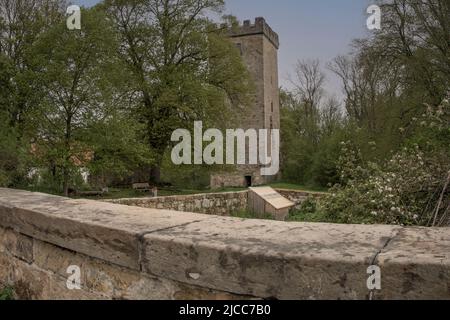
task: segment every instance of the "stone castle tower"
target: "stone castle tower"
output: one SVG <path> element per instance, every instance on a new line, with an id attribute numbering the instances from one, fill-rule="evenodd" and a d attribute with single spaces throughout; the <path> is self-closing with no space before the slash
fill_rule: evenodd
<path id="1" fill-rule="evenodd" d="M 246 64 L 255 84 L 255 91 L 254 104 L 246 109 L 246 113 L 241 118 L 242 123 L 240 124 L 242 129 L 280 129 L 280 109 L 279 92 L 278 69 L 278 59 L 279 37 L 270 27 L 266 22 L 262 17 L 256 19 L 253 25 L 250 20 L 246 20 L 237 30 L 230 31 L 230 39 L 237 47 L 240 51 L 244 62 Z M 263 177 L 260 173 L 260 166 L 237 166 L 236 170 L 232 172 L 213 175 L 211 178 L 211 188 L 234 187 L 245 187 L 267 183 L 269 177 Z"/>

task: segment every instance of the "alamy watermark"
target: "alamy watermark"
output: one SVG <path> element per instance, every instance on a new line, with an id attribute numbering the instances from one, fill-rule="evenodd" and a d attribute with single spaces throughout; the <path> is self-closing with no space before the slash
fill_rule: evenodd
<path id="1" fill-rule="evenodd" d="M 258 131 L 255 129 L 249 129 L 245 131 L 242 129 L 230 129 L 226 130 L 225 139 L 223 133 L 218 129 L 208 129 L 203 134 L 203 123 L 200 121 L 194 123 L 194 135 L 193 139 L 189 130 L 183 129 L 178 129 L 173 132 L 171 139 L 172 142 L 179 142 L 172 150 L 171 156 L 172 162 L 176 165 L 199 165 L 203 164 L 212 165 L 261 165 L 261 176 L 275 176 L 279 171 L 279 163 L 280 133 L 279 129 L 261 129 Z M 204 142 L 210 143 L 203 149 Z"/>
<path id="2" fill-rule="evenodd" d="M 366 22 L 367 28 L 370 30 L 381 30 L 381 24 L 382 20 L 381 9 L 378 5 L 372 5 L 367 8 L 367 12 L 370 16 L 368 18 Z"/>
<path id="3" fill-rule="evenodd" d="M 77 5 L 72 5 L 67 8 L 66 13 L 67 14 L 69 15 L 66 22 L 67 28 L 70 30 L 81 30 L 81 10 L 79 6 Z"/>
<path id="4" fill-rule="evenodd" d="M 367 275 L 368 273 L 369 277 L 367 280 L 367 288 L 371 291 L 377 290 L 381 290 L 381 269 L 379 266 L 373 265 L 367 269 Z"/>
<path id="5" fill-rule="evenodd" d="M 70 275 L 69 276 L 66 282 L 66 285 L 67 289 L 72 290 L 81 290 L 81 268 L 76 265 L 72 265 L 67 268 L 66 273 Z"/>
<path id="6" fill-rule="evenodd" d="M 369 16 L 366 21 L 366 25 L 369 30 L 381 30 L 382 14 L 380 6 L 376 5 L 370 5 L 366 11 Z M 81 30 L 81 8 L 77 5 L 71 5 L 66 9 L 66 14 L 69 15 L 66 22 L 67 28 L 70 30 Z"/>

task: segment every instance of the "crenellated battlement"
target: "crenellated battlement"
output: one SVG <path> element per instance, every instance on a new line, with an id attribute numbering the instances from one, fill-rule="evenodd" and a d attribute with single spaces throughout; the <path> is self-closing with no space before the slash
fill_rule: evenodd
<path id="1" fill-rule="evenodd" d="M 257 17 L 252 25 L 251 20 L 246 20 L 237 28 L 233 28 L 230 32 L 230 37 L 238 37 L 250 35 L 264 34 L 278 50 L 279 46 L 279 37 L 277 33 L 273 31 L 271 27 L 267 23 L 263 17 Z"/>

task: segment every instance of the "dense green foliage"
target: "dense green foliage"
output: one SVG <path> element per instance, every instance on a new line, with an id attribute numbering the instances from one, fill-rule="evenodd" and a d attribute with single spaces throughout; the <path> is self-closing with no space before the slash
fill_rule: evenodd
<path id="1" fill-rule="evenodd" d="M 118 53 L 128 72 L 128 86 L 125 92 L 130 98 L 131 105 L 137 118 L 144 126 L 145 138 L 155 157 L 150 178 L 155 182 L 160 182 L 160 170 L 173 131 L 179 128 L 191 129 L 194 121 L 199 120 L 217 126 L 224 123 L 231 114 L 231 107 L 247 101 L 247 94 L 251 88 L 246 69 L 236 48 L 226 38 L 226 34 L 204 17 L 207 12 L 220 13 L 224 4 L 223 0 L 143 1 L 106 0 L 102 6 L 115 24 L 119 36 L 120 46 Z"/>
<path id="2" fill-rule="evenodd" d="M 193 120 L 202 120 L 217 127 L 233 120 L 232 106 L 247 104 L 252 85 L 237 49 L 226 38 L 226 34 L 206 17 L 209 12 L 221 13 L 223 0 L 185 0 L 176 2 L 149 0 L 105 0 L 93 8 L 82 10 L 82 30 L 67 30 L 64 0 L 0 1 L 0 153 L 0 186 L 35 187 L 51 192 L 69 194 L 70 189 L 87 188 L 81 176 L 87 168 L 91 175 L 91 187 L 101 188 L 121 181 L 140 171 L 139 180 L 148 181 L 152 172 L 155 182 L 159 182 L 159 171 L 170 143 L 170 137 L 174 129 L 192 127 Z"/>
<path id="3" fill-rule="evenodd" d="M 381 1 L 383 16 L 382 29 L 374 33 L 368 38 L 355 41 L 352 55 L 338 57 L 327 66 L 341 78 L 345 97 L 344 103 L 339 109 L 331 98 L 327 100 L 323 88 L 323 74 L 317 61 L 299 62 L 293 82 L 294 88 L 292 93 L 284 92 L 282 101 L 283 155 L 283 171 L 285 179 L 297 183 L 331 187 L 331 195 L 319 202 L 309 201 L 297 212 L 292 215 L 292 220 L 300 220 L 354 223 L 385 223 L 428 226 L 449 224 L 450 136 L 450 123 L 448 99 L 450 94 L 450 7 L 449 1 L 433 0 L 423 1 L 403 0 L 399 1 Z"/>
<path id="4" fill-rule="evenodd" d="M 9 287 L 3 287 L 5 288 L 0 288 L 0 301 L 13 300 L 14 298 L 14 292 L 13 288 Z"/>

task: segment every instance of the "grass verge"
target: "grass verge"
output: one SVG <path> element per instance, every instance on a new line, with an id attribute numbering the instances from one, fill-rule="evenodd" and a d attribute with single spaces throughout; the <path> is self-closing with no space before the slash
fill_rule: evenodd
<path id="1" fill-rule="evenodd" d="M 13 300 L 14 295 L 14 291 L 12 287 L 8 286 L 4 287 L 0 287 L 0 301 Z"/>

